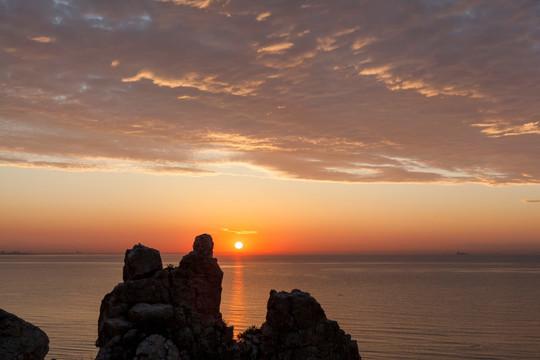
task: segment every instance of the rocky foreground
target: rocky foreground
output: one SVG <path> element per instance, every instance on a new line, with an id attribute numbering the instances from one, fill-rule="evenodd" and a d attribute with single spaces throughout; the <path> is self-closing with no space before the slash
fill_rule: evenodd
<path id="1" fill-rule="evenodd" d="M 159 252 L 139 244 L 126 251 L 123 278 L 124 282 L 117 285 L 102 301 L 98 325 L 98 338 L 95 345 L 100 348 L 96 360 L 208 360 L 212 359 L 235 360 L 316 360 L 360 360 L 357 343 L 338 326 L 337 322 L 328 320 L 319 303 L 306 292 L 295 290 L 289 293 L 272 290 L 268 301 L 266 320 L 259 329 L 253 328 L 240 335 L 237 341 L 233 338 L 233 326 L 227 326 L 223 321 L 220 309 L 223 273 L 213 255 L 213 242 L 210 235 L 204 234 L 196 237 L 192 251 L 181 260 L 179 266 L 163 268 Z"/>
<path id="2" fill-rule="evenodd" d="M 268 301 L 266 320 L 260 328 L 252 328 L 239 335 L 237 341 L 233 337 L 233 327 L 224 324 L 220 310 L 223 273 L 213 255 L 213 241 L 210 235 L 204 234 L 196 237 L 192 252 L 183 257 L 178 267 L 170 266 L 163 268 L 159 251 L 139 244 L 126 251 L 123 272 L 123 283 L 118 284 L 102 301 L 98 325 L 98 338 L 95 345 L 100 348 L 96 360 L 319 360 L 360 360 L 357 343 L 338 326 L 337 322 L 328 320 L 319 303 L 307 293 L 296 289 L 289 293 L 272 290 Z M 49 338 L 41 329 L 0 308 L 0 360 L 43 360 L 48 351 Z"/>
<path id="3" fill-rule="evenodd" d="M 49 349 L 49 339 L 45 333 L 36 326 L 20 318 L 15 315 L 0 309 L 0 359 L 5 360 L 43 360 Z"/>

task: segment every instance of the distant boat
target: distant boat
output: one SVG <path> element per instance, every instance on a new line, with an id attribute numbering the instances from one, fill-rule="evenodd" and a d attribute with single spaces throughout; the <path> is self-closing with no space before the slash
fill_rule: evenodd
<path id="1" fill-rule="evenodd" d="M 456 255 L 468 255 L 468 253 L 459 251 L 458 252 L 457 250 Z"/>

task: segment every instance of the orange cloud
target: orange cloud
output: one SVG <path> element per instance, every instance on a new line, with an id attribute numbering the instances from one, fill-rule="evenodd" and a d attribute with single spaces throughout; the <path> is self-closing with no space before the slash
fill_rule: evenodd
<path id="1" fill-rule="evenodd" d="M 265 20 L 272 15 L 270 12 L 262 12 L 264 13 L 260 13 L 256 18 L 256 20 L 260 22 L 260 21 L 264 21 Z"/>
<path id="2" fill-rule="evenodd" d="M 282 42 L 284 43 L 279 43 L 259 48 L 257 50 L 258 53 L 281 54 L 286 50 L 289 49 L 294 46 L 294 43 L 290 42 Z"/>
<path id="3" fill-rule="evenodd" d="M 256 89 L 263 81 L 252 81 L 237 85 L 233 85 L 217 80 L 217 75 L 204 76 L 197 73 L 189 73 L 180 78 L 169 77 L 164 77 L 156 75 L 151 71 L 147 70 L 140 70 L 135 76 L 122 79 L 122 82 L 136 82 L 145 79 L 150 80 L 155 84 L 159 86 L 174 88 L 181 87 L 192 87 L 204 92 L 217 93 L 227 93 L 241 96 L 254 95 Z"/>
<path id="4" fill-rule="evenodd" d="M 46 36 L 38 36 L 34 37 L 29 37 L 30 40 L 37 42 L 44 43 L 48 43 L 53 41 L 54 40 L 50 37 Z"/>
<path id="5" fill-rule="evenodd" d="M 505 136 L 514 136 L 532 134 L 540 134 L 540 129 L 539 125 L 540 121 L 532 122 L 527 123 L 519 125 L 512 125 L 507 122 L 503 121 L 493 121 L 488 123 L 473 124 L 470 126 L 476 127 L 480 127 L 485 128 L 481 132 L 495 138 Z"/>
<path id="6" fill-rule="evenodd" d="M 211 0 L 155 0 L 153 1 L 162 2 L 171 2 L 178 5 L 184 5 L 201 9 L 207 8 L 211 3 Z"/>
<path id="7" fill-rule="evenodd" d="M 239 235 L 243 235 L 256 234 L 259 232 L 252 230 L 239 230 L 224 228 L 220 229 L 225 232 L 233 233 Z"/>

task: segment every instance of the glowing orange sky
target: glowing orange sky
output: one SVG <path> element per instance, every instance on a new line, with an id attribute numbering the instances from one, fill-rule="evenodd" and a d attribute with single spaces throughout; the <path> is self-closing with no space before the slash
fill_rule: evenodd
<path id="1" fill-rule="evenodd" d="M 188 252 L 195 236 L 206 231 L 215 237 L 217 253 L 234 251 L 234 241 L 244 241 L 244 253 L 296 253 L 507 252 L 540 252 L 540 127 L 538 26 L 531 16 L 540 13 L 539 1 L 455 1 L 290 1 L 276 2 L 184 0 L 143 0 L 131 3 L 20 0 L 0 1 L 0 250 L 121 252 L 138 241 L 166 252 Z"/>
<path id="2" fill-rule="evenodd" d="M 205 232 L 212 234 L 216 243 L 215 252 L 234 252 L 234 242 L 240 240 L 245 244 L 242 253 L 408 253 L 440 252 L 452 253 L 458 250 L 474 252 L 539 252 L 539 203 L 522 202 L 533 191 L 539 191 L 535 186 L 490 187 L 482 185 L 371 184 L 348 184 L 283 180 L 238 176 L 161 176 L 125 173 L 87 172 L 66 172 L 54 170 L 24 169 L 1 167 L 0 172 L 3 183 L 0 193 L 2 201 L 0 213 L 1 249 L 12 251 L 51 251 L 120 252 L 138 242 L 158 248 L 163 252 L 185 252 L 190 249 L 195 235 Z"/>

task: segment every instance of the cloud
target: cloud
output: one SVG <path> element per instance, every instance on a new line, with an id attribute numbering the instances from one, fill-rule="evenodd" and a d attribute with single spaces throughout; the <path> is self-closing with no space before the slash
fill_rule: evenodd
<path id="1" fill-rule="evenodd" d="M 0 73 L 0 149 L 7 165 L 189 174 L 221 173 L 227 164 L 259 169 L 264 176 L 324 181 L 519 184 L 540 184 L 540 133 L 538 91 L 540 54 L 531 15 L 540 12 L 540 5 L 537 1 L 409 2 L 404 6 L 378 1 L 351 2 L 340 0 L 306 6 L 295 2 L 273 2 L 189 0 L 138 1 L 126 6 L 113 6 L 108 2 L 28 1 L 4 0 L 0 5 L 4 30 L 0 34 L 2 66 Z"/>
<path id="2" fill-rule="evenodd" d="M 177 99 L 182 100 L 192 100 L 198 98 L 193 96 L 187 95 L 180 95 L 182 96 L 178 96 Z"/>
<path id="3" fill-rule="evenodd" d="M 45 168 L 60 169 L 70 171 L 79 171 L 96 170 L 100 170 L 100 167 L 94 164 L 89 164 L 72 161 L 68 161 L 64 162 L 60 161 L 32 160 L 21 158 L 7 156 L 0 154 L 0 166 L 12 166 L 32 168 Z"/>
<path id="4" fill-rule="evenodd" d="M 540 203 L 540 199 L 530 199 L 526 200 L 522 200 L 522 202 L 527 203 Z"/>
<path id="5" fill-rule="evenodd" d="M 532 134 L 540 135 L 540 129 L 539 125 L 540 121 L 532 122 L 520 125 L 512 125 L 504 121 L 499 123 L 495 122 L 486 123 L 478 124 L 473 124 L 470 126 L 485 128 L 481 131 L 491 137 L 497 138 L 503 136 L 512 136 Z"/>
<path id="6" fill-rule="evenodd" d="M 208 170 L 204 170 L 193 168 L 174 166 L 161 165 L 157 166 L 149 166 L 144 169 L 150 171 L 148 172 L 167 173 L 174 174 L 178 173 L 199 174 L 212 174 L 213 172 Z"/>
<path id="7" fill-rule="evenodd" d="M 258 54 L 259 53 L 280 54 L 282 54 L 285 50 L 289 49 L 294 46 L 294 43 L 290 42 L 282 42 L 284 43 L 279 43 L 266 46 L 257 49 Z"/>
<path id="8" fill-rule="evenodd" d="M 336 39 L 335 39 L 331 37 L 325 37 L 323 38 L 319 38 L 317 39 L 319 46 L 318 44 L 317 50 L 324 51 L 330 51 L 334 50 L 339 46 L 335 45 Z"/>
<path id="9" fill-rule="evenodd" d="M 358 40 L 357 38 L 351 46 L 351 49 L 356 51 L 361 49 L 377 40 L 376 38 L 359 38 Z"/>
<path id="10" fill-rule="evenodd" d="M 274 145 L 275 139 L 265 139 L 253 138 L 236 133 L 208 133 L 205 138 L 211 143 L 217 145 L 223 146 L 226 148 L 245 151 L 260 150 L 279 150 L 278 146 Z"/>
<path id="11" fill-rule="evenodd" d="M 228 232 L 233 233 L 238 235 L 242 235 L 257 234 L 257 231 L 251 230 L 237 230 L 225 228 L 220 229 L 225 232 Z"/>
<path id="12" fill-rule="evenodd" d="M 146 70 L 142 70 L 132 77 L 123 78 L 121 82 L 136 82 L 145 79 L 151 80 L 155 85 L 173 88 L 182 87 L 192 87 L 204 92 L 219 93 L 228 93 L 242 96 L 249 95 L 255 92 L 257 86 L 263 82 L 261 81 L 255 81 L 238 85 L 233 85 L 220 81 L 216 80 L 217 75 L 212 75 L 206 76 L 195 73 L 189 73 L 180 78 L 168 78 L 155 75 L 152 71 Z"/>
<path id="13" fill-rule="evenodd" d="M 153 1 L 164 2 L 171 2 L 178 5 L 183 5 L 197 8 L 202 9 L 206 8 L 210 5 L 211 1 L 212 0 L 155 0 Z"/>
<path id="14" fill-rule="evenodd" d="M 52 41 L 53 41 L 53 39 L 49 37 L 45 36 L 37 36 L 35 37 L 30 37 L 29 39 L 36 42 L 43 43 L 48 43 Z"/>
<path id="15" fill-rule="evenodd" d="M 393 91 L 404 90 L 414 90 L 427 97 L 443 95 L 462 96 L 467 97 L 480 98 L 484 96 L 473 90 L 461 90 L 457 89 L 453 86 L 447 86 L 443 88 L 438 88 L 431 85 L 427 82 L 420 80 L 406 80 L 395 74 L 390 66 L 386 65 L 387 66 L 375 67 L 371 68 L 367 67 L 363 69 L 358 74 L 367 76 L 374 75 L 380 81 L 387 85 L 388 89 Z"/>
<path id="16" fill-rule="evenodd" d="M 262 12 L 264 13 L 260 13 L 256 18 L 257 21 L 263 21 L 265 20 L 272 15 L 270 12 Z"/>

